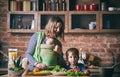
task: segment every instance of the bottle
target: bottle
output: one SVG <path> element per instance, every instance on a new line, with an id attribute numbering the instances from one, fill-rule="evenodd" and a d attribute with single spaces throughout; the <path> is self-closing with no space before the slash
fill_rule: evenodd
<path id="1" fill-rule="evenodd" d="M 10 11 L 16 11 L 16 1 L 12 0 L 10 2 Z"/>
<path id="2" fill-rule="evenodd" d="M 45 0 L 43 0 L 42 7 L 43 9 L 41 10 L 46 11 L 46 4 Z"/>
<path id="3" fill-rule="evenodd" d="M 30 11 L 31 2 L 30 1 L 24 0 L 23 3 L 23 11 Z"/>
<path id="4" fill-rule="evenodd" d="M 59 2 L 60 1 L 56 0 L 56 4 L 55 2 L 56 6 L 55 5 L 56 9 L 54 10 L 59 11 Z"/>
<path id="5" fill-rule="evenodd" d="M 105 2 L 101 2 L 101 11 L 106 11 L 107 10 L 106 3 Z"/>
<path id="6" fill-rule="evenodd" d="M 15 29 L 15 19 L 12 20 L 12 25 L 11 29 Z"/>
<path id="7" fill-rule="evenodd" d="M 17 0 L 16 3 L 17 11 L 22 11 L 23 9 L 23 2 L 21 0 Z"/>
<path id="8" fill-rule="evenodd" d="M 36 11 L 37 10 L 37 6 L 36 1 L 32 1 L 31 5 L 31 9 L 32 11 Z"/>
<path id="9" fill-rule="evenodd" d="M 55 0 L 51 0 L 51 11 L 55 11 L 56 9 L 56 4 Z"/>
<path id="10" fill-rule="evenodd" d="M 51 1 L 49 0 L 47 1 L 46 2 L 46 9 L 47 11 L 51 11 Z"/>
<path id="11" fill-rule="evenodd" d="M 31 30 L 34 30 L 34 20 L 32 20 L 31 26 Z"/>
<path id="12" fill-rule="evenodd" d="M 57 1 L 59 2 L 59 11 L 62 11 L 62 0 Z"/>
<path id="13" fill-rule="evenodd" d="M 19 29 L 23 28 L 22 16 L 18 16 L 17 27 Z"/>
<path id="14" fill-rule="evenodd" d="M 65 0 L 62 0 L 62 11 L 66 11 L 66 4 Z"/>
<path id="15" fill-rule="evenodd" d="M 106 24 L 107 22 L 106 27 L 108 29 L 110 29 L 110 20 L 107 20 Z"/>

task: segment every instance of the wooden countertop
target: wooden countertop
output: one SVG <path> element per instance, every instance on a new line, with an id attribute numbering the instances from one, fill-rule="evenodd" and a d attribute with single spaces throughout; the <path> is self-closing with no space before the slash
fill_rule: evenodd
<path id="1" fill-rule="evenodd" d="M 90 72 L 95 72 L 93 73 L 89 76 L 79 76 L 80 77 L 96 77 L 97 76 L 98 77 L 98 73 L 99 74 L 97 69 L 94 69 Z M 60 76 L 48 75 L 44 76 L 40 76 L 43 77 L 62 77 Z M 39 76 L 32 76 L 28 75 L 24 75 L 20 77 L 41 77 Z M 6 75 L 1 75 L 0 77 L 14 77 L 12 76 L 8 76 L 8 74 Z M 69 77 L 67 76 L 61 76 L 64 77 Z M 71 77 L 72 77 L 72 76 L 71 75 Z M 73 75 L 73 77 L 74 77 L 74 76 Z M 78 77 L 78 76 L 77 76 L 77 77 Z"/>
<path id="2" fill-rule="evenodd" d="M 99 73 L 99 69 L 90 69 L 91 71 L 91 75 L 89 76 L 79 76 L 80 77 L 101 77 Z M 113 77 L 120 77 L 120 72 L 114 72 L 114 73 Z M 40 76 L 43 77 L 62 77 L 60 76 L 46 75 L 48 76 Z M 41 77 L 39 76 L 33 76 L 23 75 L 25 76 L 20 76 L 23 77 Z M 12 76 L 8 76 L 8 74 L 6 75 L 1 75 L 0 77 L 14 77 Z M 7 69 L 0 69 L 1 70 L 7 71 Z M 69 77 L 67 76 L 61 76 L 64 77 Z M 71 77 L 72 77 L 72 76 L 71 75 Z M 73 77 L 74 77 L 74 76 L 73 75 Z M 77 76 L 77 77 L 78 77 L 78 76 Z"/>
<path id="3" fill-rule="evenodd" d="M 61 76 L 58 76 L 49 75 L 47 76 L 40 76 L 43 77 L 61 77 Z M 14 76 L 3 75 L 1 76 L 0 77 L 12 77 Z M 23 77 L 41 77 L 39 76 L 20 76 Z M 91 76 L 78 76 L 81 77 L 93 77 Z M 62 76 L 62 77 L 69 77 L 67 76 Z M 72 76 L 71 75 L 71 77 L 72 77 Z M 73 75 L 73 77 L 74 77 L 74 76 Z"/>

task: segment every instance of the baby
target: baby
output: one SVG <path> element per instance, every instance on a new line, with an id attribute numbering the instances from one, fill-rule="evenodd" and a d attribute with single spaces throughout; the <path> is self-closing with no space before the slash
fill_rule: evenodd
<path id="1" fill-rule="evenodd" d="M 51 45 L 55 44 L 54 43 L 54 39 L 53 38 L 49 38 L 46 40 L 46 44 Z"/>
<path id="2" fill-rule="evenodd" d="M 52 66 L 57 65 L 57 58 L 56 54 L 54 50 L 55 46 L 54 43 L 54 39 L 53 38 L 49 38 L 46 40 L 46 44 L 41 44 L 41 54 L 40 52 L 41 55 L 42 63 L 46 64 L 48 66 Z"/>

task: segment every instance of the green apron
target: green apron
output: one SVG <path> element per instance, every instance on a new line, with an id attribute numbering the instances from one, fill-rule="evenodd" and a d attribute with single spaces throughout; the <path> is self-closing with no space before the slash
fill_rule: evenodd
<path id="1" fill-rule="evenodd" d="M 42 40 L 44 37 L 44 32 L 37 32 L 38 36 L 37 42 L 33 55 L 32 55 L 35 60 L 35 61 L 39 62 L 43 62 L 42 61 L 40 53 L 41 50 L 40 47 Z"/>

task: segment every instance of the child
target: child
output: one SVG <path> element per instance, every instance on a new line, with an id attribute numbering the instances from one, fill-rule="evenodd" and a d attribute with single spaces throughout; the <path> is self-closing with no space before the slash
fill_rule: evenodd
<path id="1" fill-rule="evenodd" d="M 83 64 L 79 63 L 78 64 L 79 56 L 79 50 L 75 48 L 70 48 L 66 51 L 66 55 L 67 65 L 66 69 L 74 72 L 78 71 L 82 71 L 86 74 L 89 74 L 90 73 Z"/>

